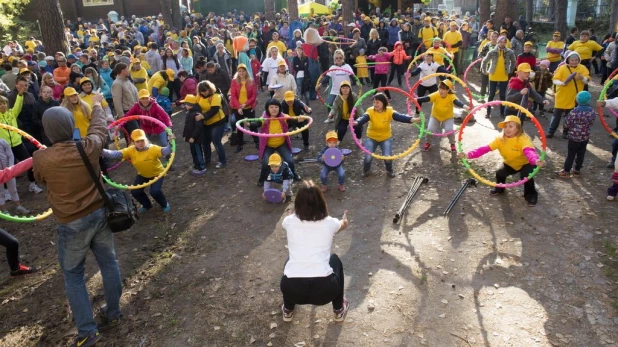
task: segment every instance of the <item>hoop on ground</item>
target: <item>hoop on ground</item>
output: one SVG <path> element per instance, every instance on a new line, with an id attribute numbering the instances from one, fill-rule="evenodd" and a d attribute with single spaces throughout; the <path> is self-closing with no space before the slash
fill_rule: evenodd
<path id="1" fill-rule="evenodd" d="M 358 96 L 362 94 L 362 85 L 360 79 L 355 75 L 353 71 L 351 71 L 341 68 L 334 68 L 326 71 L 322 73 L 319 77 L 316 82 L 316 93 L 319 100 L 330 110 L 332 106 L 327 104 L 322 97 L 320 91 L 319 93 L 320 84 L 321 86 L 321 81 L 326 74 L 330 72 L 337 71 L 342 71 L 347 73 L 352 77 L 350 78 L 354 78 L 355 82 L 359 88 Z"/>
<path id="2" fill-rule="evenodd" d="M 546 154 L 546 137 L 542 126 L 534 115 L 525 108 L 517 104 L 511 102 L 498 100 L 482 104 L 475 107 L 462 122 L 457 139 L 458 143 L 457 144 L 458 153 L 464 153 L 462 140 L 465 127 L 471 117 L 479 110 L 486 107 L 502 105 L 515 108 L 525 114 L 533 123 L 537 129 L 541 138 L 542 148 L 541 154 L 539 160 L 545 160 Z M 461 161 L 470 174 L 479 181 L 491 187 L 506 188 L 513 188 L 522 185 L 531 179 L 540 171 L 540 167 L 538 166 L 526 177 L 518 181 L 511 183 L 498 183 L 490 181 L 482 177 L 472 169 L 467 158 L 462 158 Z"/>
<path id="3" fill-rule="evenodd" d="M 275 118 L 258 118 L 242 119 L 237 121 L 236 124 L 237 129 L 246 134 L 253 136 L 269 138 L 291 136 L 298 134 L 306 130 L 312 125 L 313 121 L 312 117 L 305 115 L 293 117 L 288 116 Z M 304 118 L 309 120 L 308 124 L 302 127 L 295 130 L 284 133 L 270 134 L 254 132 L 245 128 L 241 125 L 245 122 L 255 122 L 259 121 L 262 122 L 268 119 L 271 120 L 278 120 L 282 119 L 286 121 L 289 120 L 295 120 L 300 118 Z"/>

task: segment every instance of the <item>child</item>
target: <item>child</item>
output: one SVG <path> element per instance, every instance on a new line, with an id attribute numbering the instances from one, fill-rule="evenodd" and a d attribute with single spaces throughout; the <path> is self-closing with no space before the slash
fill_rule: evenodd
<path id="1" fill-rule="evenodd" d="M 591 98 L 591 94 L 587 91 L 582 91 L 577 94 L 577 102 L 578 106 L 573 109 L 565 118 L 565 127 L 568 131 L 568 145 L 567 156 L 565 160 L 563 169 L 554 173 L 559 177 L 566 178 L 571 178 L 571 169 L 575 160 L 575 168 L 572 172 L 572 177 L 580 177 L 580 171 L 582 167 L 587 145 L 590 137 L 590 129 L 594 122 L 596 115 L 593 108 L 589 105 Z"/>
<path id="2" fill-rule="evenodd" d="M 426 96 L 418 98 L 419 103 L 424 102 L 432 102 L 433 104 L 431 114 L 427 128 L 430 132 L 435 133 L 443 129 L 447 132 L 454 130 L 454 118 L 453 106 L 464 107 L 464 104 L 458 99 L 453 89 L 453 83 L 449 80 L 445 80 L 439 83 L 438 91 Z M 427 151 L 430 149 L 433 136 L 429 134 L 425 136 L 426 142 L 422 150 Z M 452 152 L 456 152 L 455 141 L 455 133 L 448 135 L 450 146 Z M 471 106 L 465 109 L 467 110 L 471 110 Z"/>
<path id="3" fill-rule="evenodd" d="M 292 194 L 291 188 L 294 176 L 294 175 L 288 164 L 284 161 L 278 153 L 274 153 L 269 156 L 268 160 L 269 172 L 265 182 L 264 183 L 264 192 L 268 189 L 272 189 L 274 184 L 282 184 L 282 193 L 281 197 L 283 202 L 287 202 L 291 200 Z M 265 192 L 262 197 L 266 199 Z"/>
<path id="4" fill-rule="evenodd" d="M 183 139 L 190 144 L 190 149 L 193 160 L 194 167 L 191 174 L 197 175 L 201 175 L 207 172 L 201 145 L 201 135 L 203 131 L 203 121 L 196 121 L 195 116 L 199 115 L 201 110 L 198 106 L 198 98 L 194 95 L 188 93 L 181 102 L 184 104 L 186 110 L 185 121 L 183 132 Z"/>
<path id="5" fill-rule="evenodd" d="M 355 62 L 357 65 L 357 76 L 359 79 L 362 85 L 365 85 L 365 83 L 369 84 L 371 82 L 369 78 L 369 73 L 367 63 L 367 57 L 365 56 L 365 52 L 364 48 L 359 50 L 359 55 L 355 58 Z"/>
<path id="6" fill-rule="evenodd" d="M 392 58 L 392 62 L 390 75 L 388 81 L 388 86 L 393 81 L 395 73 L 397 76 L 398 84 L 400 88 L 402 84 L 401 78 L 404 74 L 406 69 L 405 68 L 405 61 L 410 59 L 411 57 L 406 54 L 403 45 L 400 41 L 396 41 L 393 51 L 391 52 Z"/>
<path id="7" fill-rule="evenodd" d="M 171 102 L 169 98 L 169 89 L 166 87 L 162 87 L 156 98 L 156 102 L 165 110 L 167 114 L 171 117 L 172 113 L 172 107 Z"/>
<path id="8" fill-rule="evenodd" d="M 312 113 L 312 109 L 305 104 L 299 99 L 296 98 L 293 91 L 286 91 L 284 94 L 284 99 L 281 103 L 281 112 L 291 117 L 294 117 Z M 290 120 L 288 123 L 291 129 L 298 128 L 302 128 L 308 124 L 308 119 L 304 119 L 303 121 L 294 120 Z M 305 130 L 301 132 L 302 137 L 305 151 L 309 151 L 309 129 L 305 129 Z"/>
<path id="9" fill-rule="evenodd" d="M 326 146 L 319 152 L 317 160 L 324 165 L 321 170 L 320 177 L 322 184 L 322 192 L 326 192 L 328 189 L 327 185 L 328 183 L 328 174 L 332 171 L 336 171 L 338 178 L 338 190 L 342 192 L 347 191 L 344 185 L 345 181 L 345 171 L 343 167 L 343 161 L 336 167 L 332 167 L 324 163 L 325 155 L 324 157 L 326 151 L 331 148 L 339 148 L 338 146 L 339 142 L 337 133 L 334 131 L 329 131 L 326 135 Z"/>
<path id="10" fill-rule="evenodd" d="M 164 169 L 159 157 L 171 155 L 171 139 L 175 138 L 173 134 L 168 135 L 168 143 L 166 147 L 162 147 L 155 145 L 151 145 L 148 141 L 145 132 L 140 129 L 132 130 L 131 137 L 134 144 L 121 150 L 112 150 L 104 149 L 102 155 L 106 158 L 130 160 L 132 165 L 136 168 L 137 174 L 133 184 L 137 185 L 145 183 L 158 176 Z M 161 189 L 165 177 L 162 177 L 150 186 L 150 194 L 161 207 L 164 212 L 169 212 L 171 208 Z M 138 209 L 138 213 L 143 213 L 152 208 L 152 204 L 142 187 L 142 189 L 131 190 L 131 194 L 142 206 Z"/>
<path id="11" fill-rule="evenodd" d="M 528 98 L 533 98 L 535 102 L 548 105 L 549 101 L 546 100 L 532 88 L 529 82 L 529 77 L 532 70 L 531 66 L 527 63 L 523 63 L 517 66 L 516 75 L 509 80 L 506 96 L 507 101 L 520 105 L 528 110 Z M 522 124 L 526 118 L 526 114 L 513 107 L 507 107 L 505 113 L 507 115 L 516 115 L 520 117 Z"/>
<path id="12" fill-rule="evenodd" d="M 286 56 L 285 58 L 288 68 L 289 72 L 294 75 L 295 73 L 292 68 L 293 66 L 293 59 L 295 55 L 296 55 L 294 51 L 290 49 L 289 48 L 286 52 Z"/>
<path id="13" fill-rule="evenodd" d="M 387 47 L 380 47 L 378 50 L 378 55 L 370 55 L 367 59 L 381 64 L 375 64 L 374 70 L 373 87 L 375 90 L 379 86 L 387 86 L 387 75 L 389 71 L 389 65 L 385 63 L 391 61 L 392 54 L 388 53 Z M 389 90 L 385 90 L 384 92 L 390 101 L 391 97 Z"/>
<path id="14" fill-rule="evenodd" d="M 549 69 L 550 64 L 551 64 L 549 60 L 542 60 L 539 65 L 540 69 L 536 73 L 534 77 L 534 88 L 537 92 L 537 93 L 543 97 L 545 97 L 546 92 L 552 84 L 552 80 L 553 76 Z M 536 110 L 538 106 L 539 112 L 536 116 L 545 117 L 544 112 L 544 103 L 540 103 L 534 102 L 533 111 L 537 111 Z"/>
<path id="15" fill-rule="evenodd" d="M 374 152 L 379 145 L 383 156 L 392 156 L 392 138 L 391 121 L 394 120 L 405 123 L 420 122 L 420 118 L 415 119 L 410 116 L 395 112 L 392 107 L 388 106 L 388 101 L 386 97 L 383 93 L 376 93 L 373 98 L 373 107 L 368 108 L 365 113 L 354 122 L 354 126 L 361 126 L 369 121 L 369 125 L 366 134 L 365 146 L 370 152 Z M 363 177 L 367 177 L 370 172 L 371 163 L 373 158 L 370 154 L 365 154 L 364 158 L 363 173 Z M 392 178 L 395 177 L 392 165 L 392 160 L 385 160 L 385 166 L 387 171 L 387 175 Z"/>
<path id="16" fill-rule="evenodd" d="M 521 178 L 527 177 L 534 170 L 536 166 L 543 167 L 546 161 L 540 160 L 534 148 L 531 140 L 524 132 L 522 127 L 520 118 L 516 116 L 507 116 L 504 121 L 498 123 L 498 127 L 504 130 L 500 136 L 499 136 L 487 146 L 480 147 L 467 153 L 462 152 L 458 154 L 459 158 L 475 159 L 480 157 L 487 153 L 497 149 L 504 160 L 502 167 L 496 171 L 496 183 L 505 183 L 508 176 L 519 173 Z M 536 206 L 538 198 L 538 194 L 535 188 L 534 179 L 530 179 L 524 185 L 524 197 L 530 207 Z M 490 191 L 490 195 L 494 196 L 504 193 L 505 188 L 494 187 Z"/>
<path id="17" fill-rule="evenodd" d="M 420 74 L 419 78 L 421 79 L 426 76 L 439 72 L 448 73 L 446 69 L 435 62 L 434 61 L 432 53 L 426 53 L 423 58 L 425 60 L 417 66 L 417 68 L 410 72 L 410 76 L 413 77 Z M 425 94 L 430 94 L 435 93 L 438 89 L 438 77 L 423 80 L 418 87 L 416 93 L 419 98 L 425 96 Z M 422 102 L 417 99 L 417 100 L 422 108 Z M 417 108 L 417 112 L 421 113 L 421 109 Z M 441 79 L 445 79 L 442 76 Z"/>
<path id="18" fill-rule="evenodd" d="M 17 191 L 16 184 L 16 180 L 14 177 L 5 181 L 0 184 L 0 209 L 3 213 L 7 213 L 7 207 L 5 203 L 6 201 L 10 200 L 15 203 L 16 206 L 15 210 L 19 213 L 25 215 L 29 214 L 31 212 L 22 206 Z M 10 146 L 6 140 L 0 138 L 0 171 L 10 167 L 12 167 L 15 163 L 15 159 Z M 3 188 L 6 184 L 7 189 Z"/>
<path id="19" fill-rule="evenodd" d="M 517 67 L 518 66 L 523 63 L 528 63 L 531 67 L 535 67 L 536 65 L 536 56 L 531 52 L 533 44 L 532 42 L 528 41 L 524 43 L 523 52 L 517 56 L 516 63 Z"/>
<path id="20" fill-rule="evenodd" d="M 259 83 L 260 88 L 263 92 L 263 87 L 261 84 L 261 64 L 259 60 L 257 58 L 255 54 L 251 54 L 250 59 L 251 57 L 250 63 L 252 71 L 253 72 L 255 73 L 254 77 L 254 81 L 256 81 L 256 83 Z"/>

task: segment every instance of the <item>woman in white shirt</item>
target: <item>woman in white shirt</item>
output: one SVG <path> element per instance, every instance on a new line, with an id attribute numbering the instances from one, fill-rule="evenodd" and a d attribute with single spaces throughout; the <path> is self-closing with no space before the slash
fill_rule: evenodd
<path id="1" fill-rule="evenodd" d="M 284 219 L 282 226 L 286 231 L 288 242 L 289 258 L 286 264 L 280 286 L 283 296 L 282 312 L 284 321 L 290 322 L 293 317 L 295 305 L 324 305 L 332 302 L 333 309 L 335 316 L 334 321 L 343 321 L 348 308 L 348 303 L 344 295 L 344 276 L 342 262 L 336 254 L 331 254 L 333 236 L 339 231 L 343 230 L 348 226 L 347 211 L 343 215 L 341 220 L 329 216 L 326 202 L 320 188 L 312 181 L 303 181 L 297 192 L 294 206 L 295 212 Z"/>
<path id="2" fill-rule="evenodd" d="M 337 69 L 336 71 L 332 71 L 328 72 L 322 80 L 320 85 L 324 86 L 328 84 L 329 80 L 333 79 L 330 88 L 330 94 L 327 100 L 327 105 L 332 106 L 333 103 L 339 92 L 341 84 L 344 81 L 352 82 L 350 76 L 354 74 L 353 69 L 344 61 L 345 57 L 344 53 L 341 49 L 337 49 L 333 54 L 334 63 L 329 70 Z M 324 123 L 329 123 L 334 120 L 327 118 Z M 316 86 L 316 92 L 320 93 L 319 92 L 319 86 Z M 339 70 L 346 70 L 350 73 L 343 71 Z"/>
<path id="3" fill-rule="evenodd" d="M 274 46 L 269 49 L 269 56 L 262 63 L 262 72 L 264 72 L 265 77 L 265 81 L 264 85 L 270 86 L 272 79 L 276 76 L 279 64 L 282 61 L 285 65 L 285 61 L 279 54 L 278 47 Z M 274 91 L 270 91 L 271 98 L 274 94 Z M 287 70 L 287 63 L 286 68 Z"/>

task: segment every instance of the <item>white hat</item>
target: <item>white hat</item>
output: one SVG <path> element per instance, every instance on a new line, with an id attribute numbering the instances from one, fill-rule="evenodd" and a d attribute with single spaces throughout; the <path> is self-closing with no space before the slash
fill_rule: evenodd
<path id="1" fill-rule="evenodd" d="M 356 24 L 352 23 L 350 23 L 346 26 L 351 27 L 356 27 Z"/>

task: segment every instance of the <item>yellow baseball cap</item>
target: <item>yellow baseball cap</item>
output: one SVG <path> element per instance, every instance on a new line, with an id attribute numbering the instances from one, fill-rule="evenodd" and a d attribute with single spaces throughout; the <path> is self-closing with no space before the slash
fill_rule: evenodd
<path id="1" fill-rule="evenodd" d="M 280 166 L 282 162 L 281 156 L 277 153 L 275 153 L 271 155 L 268 160 L 268 165 L 271 166 L 271 165 Z"/>
<path id="2" fill-rule="evenodd" d="M 73 96 L 78 94 L 76 90 L 73 88 L 71 87 L 69 87 L 65 89 L 63 93 L 65 97 Z"/>
<path id="3" fill-rule="evenodd" d="M 287 66 L 287 65 L 284 60 L 280 60 L 278 64 L 278 66 Z"/>
<path id="4" fill-rule="evenodd" d="M 336 141 L 338 141 L 338 137 L 336 132 L 334 131 L 328 131 L 325 136 L 326 141 L 328 142 L 333 139 Z"/>
<path id="5" fill-rule="evenodd" d="M 524 46 L 533 46 L 534 44 L 532 42 L 528 41 L 524 43 Z"/>
<path id="6" fill-rule="evenodd" d="M 171 69 L 167 69 L 165 72 L 170 80 L 173 80 L 175 75 L 174 71 Z"/>
<path id="7" fill-rule="evenodd" d="M 89 79 L 91 78 L 86 77 L 82 77 L 80 80 L 80 85 L 87 82 L 91 83 L 93 82 Z"/>
<path id="8" fill-rule="evenodd" d="M 507 116 L 504 121 L 498 123 L 498 127 L 502 129 L 505 128 L 507 122 L 514 122 L 520 125 L 521 125 L 521 121 L 519 117 L 510 115 L 512 116 Z"/>
<path id="9" fill-rule="evenodd" d="M 24 73 L 31 73 L 31 71 L 30 70 L 26 68 L 23 68 L 19 70 L 19 73 L 20 75 Z"/>
<path id="10" fill-rule="evenodd" d="M 441 84 L 443 84 L 447 86 L 449 90 L 452 90 L 453 88 L 453 84 L 451 80 L 446 79 L 443 81 L 441 81 Z"/>
<path id="11" fill-rule="evenodd" d="M 340 87 L 341 90 L 341 87 L 346 86 L 351 87 L 351 85 L 349 81 L 345 80 L 341 82 Z"/>
<path id="12" fill-rule="evenodd" d="M 198 103 L 198 99 L 197 96 L 191 94 L 187 94 L 184 99 L 179 102 L 184 103 L 196 104 Z"/>
<path id="13" fill-rule="evenodd" d="M 247 72 L 247 66 L 244 64 L 240 64 L 237 66 L 237 70 L 242 68 L 246 70 Z"/>
<path id="14" fill-rule="evenodd" d="M 138 93 L 138 98 L 149 98 L 150 96 L 150 94 L 148 90 L 146 89 L 140 89 Z"/>
<path id="15" fill-rule="evenodd" d="M 530 63 L 521 63 L 521 64 L 517 66 L 517 72 L 531 72 L 532 70 L 530 65 L 528 64 Z"/>
<path id="16" fill-rule="evenodd" d="M 284 99 L 286 102 L 293 101 L 294 101 L 295 97 L 294 92 L 292 91 L 286 91 L 284 94 Z"/>
<path id="17" fill-rule="evenodd" d="M 133 130 L 131 134 L 131 139 L 134 141 L 146 140 L 146 136 L 144 131 L 141 129 L 135 129 L 137 130 Z"/>

